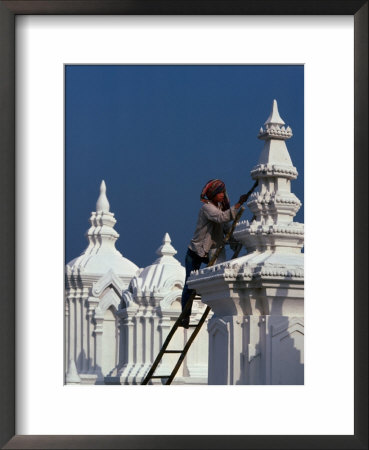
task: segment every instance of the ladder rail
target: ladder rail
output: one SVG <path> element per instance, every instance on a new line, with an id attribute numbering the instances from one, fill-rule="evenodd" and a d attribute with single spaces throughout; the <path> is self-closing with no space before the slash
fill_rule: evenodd
<path id="1" fill-rule="evenodd" d="M 184 309 L 180 315 L 177 319 L 172 328 L 168 334 L 155 360 L 149 371 L 141 383 L 142 385 L 146 385 L 149 381 L 156 369 L 168 347 L 171 340 L 179 326 L 180 323 L 184 315 L 189 309 L 190 305 L 190 301 L 188 301 Z M 193 300 L 196 294 L 195 292 L 191 294 L 192 300 Z"/>
<path id="2" fill-rule="evenodd" d="M 169 385 L 171 384 L 181 365 L 183 361 L 186 356 L 189 349 L 200 330 L 207 317 L 209 313 L 211 308 L 207 306 L 198 324 L 188 340 L 178 360 L 170 376 L 165 383 L 165 385 Z"/>
<path id="3" fill-rule="evenodd" d="M 167 378 L 166 376 L 154 375 L 154 373 L 162 358 L 165 353 L 180 353 L 176 351 L 166 350 L 178 327 L 182 319 L 192 303 L 190 300 L 194 299 L 196 295 L 195 290 L 191 295 L 190 299 L 187 302 L 184 309 L 179 316 L 167 336 L 162 347 L 149 371 L 140 385 L 147 385 L 151 378 Z M 164 385 L 170 385 L 178 371 L 188 351 L 199 332 L 209 313 L 211 308 L 207 306 L 202 316 L 195 329 L 192 333 L 180 355 L 180 356 L 173 370 Z M 206 267 L 210 267 L 214 265 L 220 253 L 230 238 L 245 209 L 244 207 L 241 207 L 237 213 L 230 229 L 224 238 L 222 245 L 216 249 L 214 254 Z M 236 257 L 234 254 L 232 258 Z"/>

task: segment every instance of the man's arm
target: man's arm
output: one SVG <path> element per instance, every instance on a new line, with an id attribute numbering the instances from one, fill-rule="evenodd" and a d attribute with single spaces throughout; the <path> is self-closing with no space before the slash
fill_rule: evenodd
<path id="1" fill-rule="evenodd" d="M 223 211 L 218 208 L 214 205 L 210 203 L 206 203 L 203 207 L 204 214 L 207 219 L 213 222 L 218 223 L 225 223 L 235 218 L 236 214 L 236 209 L 234 206 L 229 209 L 225 211 Z"/>

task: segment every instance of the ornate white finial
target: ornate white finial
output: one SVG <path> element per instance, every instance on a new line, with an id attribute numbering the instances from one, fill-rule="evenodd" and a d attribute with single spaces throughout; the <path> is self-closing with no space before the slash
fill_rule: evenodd
<path id="1" fill-rule="evenodd" d="M 107 274 L 110 270 L 119 276 L 132 276 L 137 272 L 138 268 L 136 265 L 127 259 L 115 248 L 115 244 L 120 235 L 114 228 L 116 221 L 114 213 L 110 212 L 110 206 L 106 196 L 106 186 L 103 180 L 100 187 L 100 195 L 96 204 L 96 211 L 92 211 L 89 219 L 90 227 L 85 234 L 88 241 L 88 246 L 81 255 L 68 263 L 67 275 L 78 280 L 79 275 L 96 274 L 100 276 Z"/>
<path id="2" fill-rule="evenodd" d="M 103 179 L 100 186 L 100 195 L 97 201 L 96 206 L 96 212 L 102 211 L 105 212 L 109 212 L 110 210 L 110 205 L 107 198 L 106 193 L 106 185 Z"/>
<path id="3" fill-rule="evenodd" d="M 160 256 L 172 256 L 176 254 L 177 252 L 173 247 L 171 244 L 171 240 L 169 234 L 167 233 L 165 233 L 164 237 L 162 242 L 163 242 L 162 246 L 161 246 L 157 249 L 156 254 Z"/>
<path id="4" fill-rule="evenodd" d="M 160 300 L 160 305 L 166 304 L 167 301 L 171 303 L 181 295 L 185 277 L 185 270 L 174 256 L 177 252 L 172 246 L 169 234 L 165 233 L 162 244 L 156 252 L 159 257 L 150 265 L 145 268 L 138 274 L 134 278 L 131 282 L 133 290 L 133 295 L 138 302 L 145 296 L 154 300 Z M 134 285 L 138 286 L 136 292 L 134 290 Z"/>
<path id="5" fill-rule="evenodd" d="M 270 114 L 264 125 L 285 125 L 285 123 L 282 119 L 279 114 L 278 107 L 276 99 L 274 99 L 273 102 L 272 109 Z"/>
<path id="6" fill-rule="evenodd" d="M 265 130 L 261 128 L 258 135 L 258 138 L 265 141 L 272 140 L 288 140 L 293 136 L 291 127 L 284 128 L 285 123 L 282 119 L 279 114 L 277 102 L 274 98 L 272 109 L 270 114 L 265 124 Z"/>
<path id="7" fill-rule="evenodd" d="M 274 99 L 272 111 L 265 125 L 266 129 L 257 136 L 265 142 L 257 164 L 251 172 L 252 179 L 258 179 L 258 189 L 251 195 L 247 205 L 255 216 L 248 226 L 241 226 L 233 232 L 235 239 L 241 241 L 249 253 L 255 250 L 262 252 L 268 249 L 285 252 L 286 250 L 299 253 L 303 244 L 303 226 L 292 220 L 301 206 L 301 202 L 291 191 L 291 180 L 297 179 L 298 173 L 292 162 L 285 141 L 293 135 L 290 127 L 280 127 L 284 123 L 280 117 L 276 100 Z"/>

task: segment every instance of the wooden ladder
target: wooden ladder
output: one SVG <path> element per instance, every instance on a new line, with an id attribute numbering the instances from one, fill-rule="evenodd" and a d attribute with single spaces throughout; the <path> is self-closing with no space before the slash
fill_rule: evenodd
<path id="1" fill-rule="evenodd" d="M 150 380 L 167 378 L 165 385 L 170 385 L 178 371 L 188 351 L 199 332 L 209 313 L 211 308 L 207 306 L 199 322 L 195 325 L 188 325 L 194 329 L 184 348 L 181 350 L 167 350 L 170 343 L 183 318 L 184 318 L 192 302 L 196 295 L 196 292 L 194 291 L 187 302 L 184 309 L 174 324 L 167 337 L 152 366 L 142 382 L 141 385 L 146 385 Z M 179 354 L 179 358 L 172 371 L 171 374 L 165 375 L 153 375 L 164 354 Z M 242 206 L 238 211 L 230 229 L 225 237 L 222 245 L 218 248 L 209 262 L 207 267 L 214 265 L 221 251 L 230 238 L 239 220 L 245 209 Z M 233 256 L 232 259 L 238 256 L 241 246 L 238 246 L 236 252 Z"/>

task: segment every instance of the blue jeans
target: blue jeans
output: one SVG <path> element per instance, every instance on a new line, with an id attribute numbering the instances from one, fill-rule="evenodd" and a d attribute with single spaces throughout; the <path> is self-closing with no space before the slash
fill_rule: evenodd
<path id="1" fill-rule="evenodd" d="M 209 261 L 208 257 L 201 257 L 192 250 L 188 249 L 185 260 L 185 264 L 186 274 L 184 289 L 183 289 L 181 302 L 182 308 L 182 312 L 185 307 L 191 296 L 196 291 L 193 289 L 189 289 L 187 285 L 187 280 L 193 270 L 199 270 L 202 263 L 208 263 Z M 191 304 L 187 312 L 186 317 L 190 318 L 193 299 L 192 298 Z"/>

